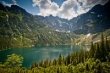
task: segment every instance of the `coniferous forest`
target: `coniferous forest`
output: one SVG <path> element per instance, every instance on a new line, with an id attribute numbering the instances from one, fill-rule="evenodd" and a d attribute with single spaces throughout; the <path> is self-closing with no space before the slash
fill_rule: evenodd
<path id="1" fill-rule="evenodd" d="M 19 55 L 16 54 L 8 55 L 6 61 L 4 63 L 0 63 L 0 73 L 110 73 L 110 50 L 109 41 L 108 41 L 106 36 L 105 39 L 102 33 L 100 42 L 95 43 L 91 42 L 91 46 L 89 47 L 91 47 L 89 51 L 85 51 L 82 49 L 78 52 L 76 52 L 69 54 L 65 57 L 62 56 L 62 54 L 59 54 L 58 58 L 53 60 L 48 60 L 48 59 L 40 61 L 40 63 L 37 63 L 36 61 L 32 63 L 33 64 L 29 67 L 28 68 L 22 67 L 23 57 Z"/>

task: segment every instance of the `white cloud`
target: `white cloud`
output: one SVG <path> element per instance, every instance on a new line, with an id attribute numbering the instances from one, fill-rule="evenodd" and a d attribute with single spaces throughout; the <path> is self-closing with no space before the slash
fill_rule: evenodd
<path id="1" fill-rule="evenodd" d="M 87 9 L 85 9 L 79 5 L 78 8 L 77 12 L 78 14 L 79 15 L 83 13 L 85 13 L 89 10 Z"/>
<path id="2" fill-rule="evenodd" d="M 52 2 L 49 0 L 32 0 L 33 2 L 33 4 L 34 8 L 37 4 L 39 7 L 40 11 L 41 12 L 37 14 L 40 15 L 45 16 L 49 16 L 50 14 L 54 16 L 56 16 L 57 15 L 59 10 L 59 6 L 56 4 L 58 3 Z"/>
<path id="3" fill-rule="evenodd" d="M 40 12 L 39 11 L 38 15 L 47 16 L 51 15 L 56 16 L 60 16 L 62 18 L 68 19 L 72 19 L 72 18 L 77 16 L 88 11 L 89 9 L 90 11 L 90 7 L 91 9 L 94 5 L 98 4 L 102 4 L 102 5 L 106 3 L 108 0 L 67 0 L 62 3 L 61 7 L 58 6 L 57 3 L 53 2 L 50 0 L 32 0 L 34 8 L 35 6 L 39 6 Z"/>
<path id="4" fill-rule="evenodd" d="M 83 7 L 90 7 L 95 5 L 98 4 L 104 5 L 108 0 L 78 0 L 78 1 L 83 3 Z"/>
<path id="5" fill-rule="evenodd" d="M 78 3 L 74 0 L 67 0 L 64 2 L 63 3 L 59 9 L 59 14 L 61 17 L 62 18 L 70 19 L 77 16 L 78 14 L 74 11 L 73 7 Z"/>
<path id="6" fill-rule="evenodd" d="M 12 4 L 7 3 L 4 1 L 2 1 L 2 4 L 6 6 L 11 7 Z"/>
<path id="7" fill-rule="evenodd" d="M 2 4 L 5 6 L 11 7 L 11 5 L 17 5 L 17 4 L 16 0 L 12 0 L 12 4 L 10 4 L 4 1 L 2 1 Z"/>
<path id="8" fill-rule="evenodd" d="M 12 0 L 13 4 L 16 5 L 17 5 L 17 4 L 16 0 Z"/>

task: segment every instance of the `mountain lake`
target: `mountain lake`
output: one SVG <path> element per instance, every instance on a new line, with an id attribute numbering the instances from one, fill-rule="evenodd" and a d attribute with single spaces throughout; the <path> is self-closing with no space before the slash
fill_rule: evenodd
<path id="1" fill-rule="evenodd" d="M 41 61 L 46 59 L 51 60 L 55 59 L 56 58 L 57 59 L 60 53 L 61 53 L 63 57 L 65 57 L 70 53 L 71 55 L 71 53 L 79 51 L 81 48 L 85 50 L 86 51 L 90 49 L 90 46 L 71 46 L 67 45 L 69 46 L 65 45 L 60 45 L 58 46 L 39 46 L 28 48 L 15 48 L 6 50 L 0 51 L 0 62 L 3 62 L 1 63 L 5 62 L 6 58 L 7 60 L 7 55 L 10 55 L 14 53 L 20 55 L 24 58 L 23 61 L 23 62 L 22 66 L 25 67 L 30 67 L 33 61 L 34 62 L 35 61 L 39 63 Z"/>

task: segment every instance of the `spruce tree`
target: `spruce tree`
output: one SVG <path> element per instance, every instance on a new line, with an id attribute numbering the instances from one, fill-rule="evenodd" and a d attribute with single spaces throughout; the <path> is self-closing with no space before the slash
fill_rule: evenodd
<path id="1" fill-rule="evenodd" d="M 85 56 L 84 55 L 84 50 L 82 48 L 79 53 L 79 62 L 82 62 L 83 64 Z"/>
<path id="2" fill-rule="evenodd" d="M 66 65 L 70 64 L 71 62 L 71 57 L 69 53 L 68 56 L 66 58 Z"/>
<path id="3" fill-rule="evenodd" d="M 104 37 L 102 32 L 101 38 L 100 49 L 101 53 L 100 56 L 101 54 L 101 59 L 99 60 L 103 61 L 106 61 L 107 52 L 105 47 L 103 46 L 105 46 L 104 41 Z"/>
<path id="4" fill-rule="evenodd" d="M 55 58 L 53 61 L 53 65 L 57 65 L 57 60 Z"/>
<path id="5" fill-rule="evenodd" d="M 44 62 L 44 67 L 47 68 L 49 66 L 49 62 L 47 58 Z"/>
<path id="6" fill-rule="evenodd" d="M 96 48 L 94 56 L 95 59 L 101 59 L 101 51 L 99 50 L 101 50 L 98 43 L 96 44 Z"/>
<path id="7" fill-rule="evenodd" d="M 105 43 L 105 47 L 108 53 L 107 54 L 110 52 L 109 44 L 108 43 L 107 37 L 106 35 Z"/>
<path id="8" fill-rule="evenodd" d="M 58 64 L 61 65 L 62 63 L 62 56 L 60 52 L 58 60 Z"/>
<path id="9" fill-rule="evenodd" d="M 43 67 L 44 65 L 43 66 L 43 61 L 44 60 L 40 61 L 39 66 Z"/>
<path id="10" fill-rule="evenodd" d="M 89 71 L 89 66 L 87 62 L 86 66 L 85 66 L 87 71 Z"/>
<path id="11" fill-rule="evenodd" d="M 94 51 L 95 51 L 93 42 L 91 42 L 91 46 L 89 56 L 91 58 L 95 57 L 94 56 Z"/>
<path id="12" fill-rule="evenodd" d="M 37 62 L 33 62 L 31 68 L 31 69 L 37 67 L 38 67 L 38 63 Z"/>

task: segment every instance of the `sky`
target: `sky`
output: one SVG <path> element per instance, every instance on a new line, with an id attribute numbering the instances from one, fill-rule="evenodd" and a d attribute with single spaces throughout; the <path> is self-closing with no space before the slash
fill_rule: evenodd
<path id="1" fill-rule="evenodd" d="M 61 18 L 67 19 L 69 20 L 73 18 L 78 16 L 79 15 L 87 12 L 88 11 L 94 6 L 98 4 L 104 5 L 104 4 L 108 2 L 108 0 L 2 0 L 0 1 L 4 6 L 8 6 L 11 7 L 11 5 L 17 5 L 23 8 L 28 12 L 34 15 L 40 15 L 45 17 L 46 16 L 52 15 L 55 16 L 59 16 Z"/>

